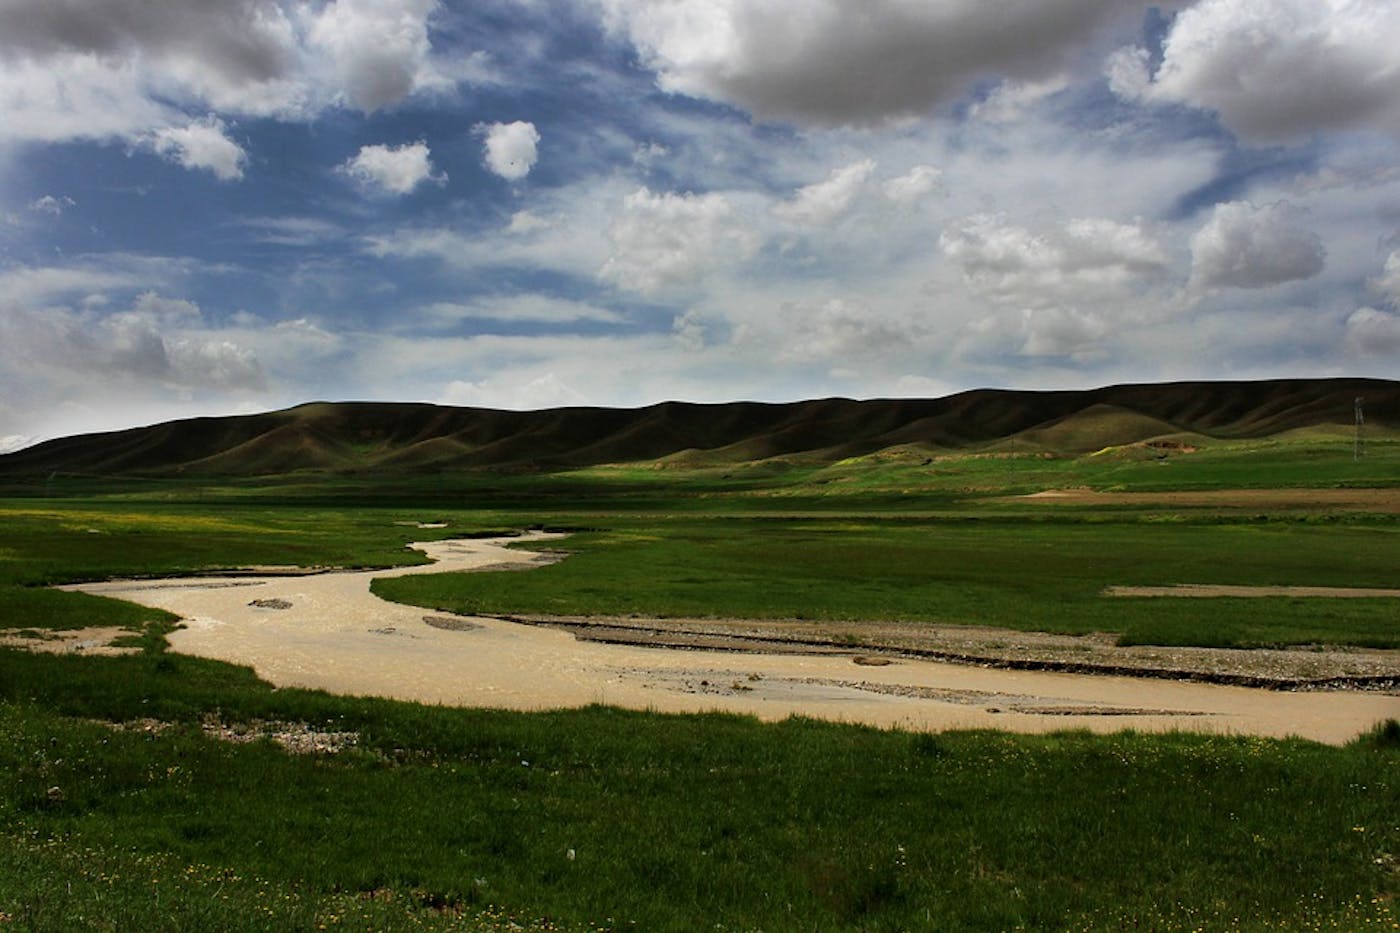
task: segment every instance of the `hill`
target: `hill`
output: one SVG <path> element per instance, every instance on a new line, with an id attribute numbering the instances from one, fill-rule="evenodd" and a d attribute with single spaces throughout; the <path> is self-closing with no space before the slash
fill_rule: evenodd
<path id="1" fill-rule="evenodd" d="M 826 462 L 909 444 L 933 452 L 1009 449 L 1078 454 L 1113 446 L 1192 438 L 1241 439 L 1318 429 L 1351 430 L 1354 398 L 1365 396 L 1368 431 L 1400 430 L 1400 381 L 1333 379 L 1121 385 L 1081 391 L 974 390 L 938 399 L 818 400 L 779 404 L 744 402 L 713 404 L 667 402 L 635 410 L 579 407 L 522 412 L 398 403 L 313 403 L 265 414 L 182 420 L 140 428 L 57 439 L 0 457 L 0 477 L 17 478 L 66 473 L 111 476 L 254 476 L 300 472 L 417 472 L 450 469 L 551 470 L 634 461 L 738 462 L 790 456 Z"/>

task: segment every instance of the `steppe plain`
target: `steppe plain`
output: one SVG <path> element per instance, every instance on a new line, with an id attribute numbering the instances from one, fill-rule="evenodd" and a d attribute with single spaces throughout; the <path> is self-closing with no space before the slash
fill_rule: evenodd
<path id="1" fill-rule="evenodd" d="M 364 474 L 295 472 L 254 477 L 50 475 L 8 482 L 0 511 L 0 763 L 0 928 L 875 929 L 1387 929 L 1396 922 L 1400 869 L 1400 617 L 1397 607 L 1399 443 L 1378 427 L 1360 458 L 1344 425 L 1263 438 L 1103 444 L 1086 453 L 890 448 L 836 459 L 650 460 L 556 469 Z M 1202 587 L 1193 595 L 1113 588 Z"/>

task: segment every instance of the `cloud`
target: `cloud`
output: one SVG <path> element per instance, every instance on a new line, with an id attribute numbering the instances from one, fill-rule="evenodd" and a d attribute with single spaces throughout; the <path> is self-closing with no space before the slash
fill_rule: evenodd
<path id="1" fill-rule="evenodd" d="M 67 208 L 76 206 L 76 201 L 66 196 L 43 195 L 29 203 L 28 208 L 31 212 L 47 214 L 56 217 L 61 215 Z"/>
<path id="2" fill-rule="evenodd" d="M 506 229 L 507 233 L 513 235 L 527 235 L 550 228 L 551 224 L 549 220 L 527 210 L 514 212 Z"/>
<path id="3" fill-rule="evenodd" d="M 306 94 L 299 72 L 302 56 L 295 23 L 283 6 L 270 0 L 230 0 L 218 3 L 153 2 L 149 0 L 110 0 L 97 9 L 79 0 L 10 0 L 0 8 L 0 125 L 12 138 L 46 140 L 136 135 L 178 122 L 181 108 L 196 103 L 203 109 L 265 115 L 299 110 Z"/>
<path id="4" fill-rule="evenodd" d="M 849 256 L 860 237 L 851 221 L 856 219 L 869 235 L 884 248 L 902 240 L 903 230 L 896 234 L 896 220 L 906 221 L 926 197 L 941 188 L 942 170 L 930 165 L 915 165 L 902 175 L 880 179 L 876 159 L 867 157 L 833 169 L 824 179 L 798 188 L 789 199 L 771 202 L 771 213 L 776 219 L 797 229 L 788 232 L 802 235 L 800 252 L 792 252 L 797 241 L 789 241 L 785 248 L 792 256 L 820 253 L 825 245 Z M 843 232 L 840 238 L 833 235 L 838 227 Z"/>
<path id="5" fill-rule="evenodd" d="M 641 188 L 626 196 L 608 231 L 613 252 L 599 272 L 601 278 L 625 289 L 651 294 L 671 287 L 691 285 L 719 265 L 748 258 L 759 248 L 759 239 L 749 231 L 724 193 L 688 194 L 660 193 Z"/>
<path id="6" fill-rule="evenodd" d="M 1041 80 L 1025 81 L 1003 81 L 983 100 L 969 108 L 972 116 L 995 123 L 1008 123 L 1020 119 L 1025 112 L 1043 100 L 1067 89 L 1070 85 L 1069 75 L 1061 73 L 1051 75 Z"/>
<path id="7" fill-rule="evenodd" d="M 6 302 L 19 307 L 36 308 L 63 301 L 81 299 L 113 289 L 132 287 L 142 279 L 130 269 L 78 267 L 16 267 L 0 272 L 0 294 Z"/>
<path id="8" fill-rule="evenodd" d="M 1321 239 L 1303 225 L 1303 214 L 1297 207 L 1281 202 L 1257 206 L 1248 202 L 1229 202 L 1216 205 L 1210 220 L 1192 236 L 1190 243 L 1192 261 L 1191 284 L 1198 288 L 1232 287 L 1239 288 L 1261 288 L 1315 276 L 1324 269 L 1325 252 Z"/>
<path id="9" fill-rule="evenodd" d="M 181 128 L 165 128 L 157 130 L 152 134 L 150 145 L 155 152 L 189 169 L 201 169 L 209 171 L 224 182 L 243 178 L 247 152 L 229 137 L 224 122 L 216 116 L 211 115 L 202 120 L 194 121 Z"/>
<path id="10" fill-rule="evenodd" d="M 488 169 L 499 176 L 511 181 L 517 181 L 527 176 L 538 159 L 537 146 L 541 138 L 532 122 L 515 121 L 510 123 L 478 124 L 477 131 L 485 137 L 484 148 L 484 162 Z"/>
<path id="11" fill-rule="evenodd" d="M 154 291 L 146 291 L 137 296 L 132 307 L 132 313 L 142 319 L 168 322 L 198 320 L 201 316 L 200 308 L 193 302 L 185 299 L 176 299 L 164 298 Z"/>
<path id="12" fill-rule="evenodd" d="M 993 75 L 1031 82 L 1054 76 L 1103 24 L 1140 5 L 1119 0 L 1007 0 L 998 4 L 977 0 L 945 0 L 936 4 L 911 0 L 868 0 L 857 5 L 837 0 L 770 0 L 761 4 L 739 0 L 670 0 L 640 4 L 631 0 L 596 0 L 608 28 L 630 40 L 665 91 L 737 105 L 760 118 L 821 125 L 872 125 L 920 115 L 961 95 L 973 82 Z"/>
<path id="13" fill-rule="evenodd" d="M 236 226 L 253 232 L 254 242 L 279 246 L 306 247 L 340 239 L 345 236 L 345 230 L 333 222 L 318 218 L 301 216 L 280 217 L 250 217 L 238 218 L 232 221 Z"/>
<path id="14" fill-rule="evenodd" d="M 1065 357 L 1082 362 L 1104 357 L 1105 350 L 1102 342 L 1109 330 L 1105 322 L 1095 314 L 1072 308 L 1051 308 L 1038 310 L 1022 310 L 1020 332 L 1023 338 L 1019 352 L 1027 357 Z"/>
<path id="15" fill-rule="evenodd" d="M 435 175 L 428 146 L 422 141 L 397 147 L 378 145 L 364 146 L 340 167 L 341 171 L 365 186 L 379 189 L 392 194 L 406 195 L 425 182 L 444 184 L 448 178 L 445 173 Z"/>
<path id="16" fill-rule="evenodd" d="M 1372 281 L 1372 287 L 1392 305 L 1400 306 L 1400 250 L 1396 250 L 1387 257 L 1381 275 Z"/>
<path id="17" fill-rule="evenodd" d="M 41 438 L 31 435 L 11 434 L 0 436 L 0 454 L 11 453 L 33 445 L 39 442 Z"/>
<path id="18" fill-rule="evenodd" d="M 774 206 L 774 213 L 781 218 L 793 222 L 818 226 L 828 226 L 838 221 L 851 210 L 876 167 L 876 161 L 867 158 L 833 171 L 827 179 L 799 189 L 792 200 Z"/>
<path id="19" fill-rule="evenodd" d="M 31 142 L 57 142 L 79 139 L 135 138 L 155 127 L 166 126 L 180 117 L 169 105 L 151 98 L 135 63 L 100 59 L 87 55 L 67 55 L 44 61 L 23 58 L 7 60 L 0 56 L 0 140 Z"/>
<path id="20" fill-rule="evenodd" d="M 1400 353 L 1400 315 L 1364 306 L 1352 313 L 1347 319 L 1345 325 L 1345 341 L 1351 351 L 1360 355 L 1393 357 Z"/>
<path id="21" fill-rule="evenodd" d="M 848 366 L 865 361 L 888 360 L 907 347 L 920 326 L 914 321 L 889 321 L 871 313 L 870 309 L 836 298 L 817 305 L 790 304 L 783 309 L 784 333 L 777 341 L 775 360 L 780 362 L 813 363 Z"/>
<path id="22" fill-rule="evenodd" d="M 447 321 L 477 320 L 515 323 L 524 322 L 554 324 L 589 322 L 612 324 L 622 323 L 624 319 L 618 312 L 581 301 L 560 298 L 539 294 L 520 294 L 516 295 L 484 296 L 464 302 L 437 302 L 424 309 L 430 316 Z"/>
<path id="23" fill-rule="evenodd" d="M 1329 128 L 1380 128 L 1400 134 L 1400 69 L 1395 68 L 1395 50 L 1400 47 L 1400 3 L 1388 0 L 1202 0 L 1176 15 L 1163 46 L 1160 66 L 1152 74 L 1146 50 L 1128 49 L 1113 57 L 1109 69 L 1110 85 L 1124 97 L 1185 104 L 1214 111 L 1240 136 L 1254 143 L 1287 141 Z"/>
<path id="24" fill-rule="evenodd" d="M 74 55 L 109 61 L 147 60 L 152 67 L 212 97 L 234 93 L 237 88 L 277 81 L 287 76 L 296 63 L 294 26 L 280 5 L 269 0 L 224 0 L 218 3 L 156 2 L 149 0 L 104 0 L 99 10 L 83 0 L 7 0 L 0 10 L 0 58 L 42 60 Z"/>
<path id="25" fill-rule="evenodd" d="M 888 200 L 898 205 L 909 205 L 939 189 L 943 172 L 939 168 L 929 165 L 918 165 L 905 174 L 886 181 L 882 187 L 883 193 Z"/>
<path id="26" fill-rule="evenodd" d="M 325 66 L 349 104 L 368 113 L 401 101 L 429 78 L 430 73 L 428 21 L 440 4 L 435 0 L 333 0 L 312 19 L 309 31 L 310 44 L 324 56 Z"/>
<path id="27" fill-rule="evenodd" d="M 463 53 L 448 63 L 433 59 L 429 30 L 438 0 L 336 0 L 318 5 L 285 0 L 226 0 L 194 3 L 177 0 L 104 0 L 99 10 L 83 0 L 8 0 L 0 6 L 0 137 L 24 141 L 120 138 L 135 142 L 190 127 L 190 111 L 296 119 L 312 117 L 327 107 L 344 104 L 369 112 L 394 104 L 417 91 L 444 88 L 484 73 L 479 55 Z M 198 166 L 228 175 L 231 155 L 228 145 Z"/>
<path id="28" fill-rule="evenodd" d="M 199 309 L 193 303 L 148 292 L 140 295 L 128 310 L 107 314 L 52 308 L 37 311 L 11 305 L 0 318 L 0 361 L 6 362 L 5 371 L 28 373 L 30 382 L 20 388 L 6 381 L 7 391 L 28 394 L 51 389 L 58 397 L 92 397 L 94 384 L 103 386 L 101 391 L 120 393 L 130 388 L 181 390 L 257 390 L 265 387 L 265 376 L 254 354 L 235 343 L 200 333 L 203 326 Z"/>
<path id="29" fill-rule="evenodd" d="M 438 400 L 439 404 L 523 411 L 586 405 L 588 398 L 552 371 L 539 376 L 523 380 L 517 380 L 507 376 L 492 378 L 477 382 L 454 380 L 446 386 Z"/>
<path id="30" fill-rule="evenodd" d="M 981 214 L 968 217 L 944 230 L 938 240 L 943 253 L 956 263 L 967 285 L 977 294 L 1019 308 L 1046 308 L 1119 296 L 1164 274 L 1168 260 L 1161 246 L 1140 226 L 1099 218 L 1072 220 L 1041 234 L 1008 222 L 998 215 Z"/>

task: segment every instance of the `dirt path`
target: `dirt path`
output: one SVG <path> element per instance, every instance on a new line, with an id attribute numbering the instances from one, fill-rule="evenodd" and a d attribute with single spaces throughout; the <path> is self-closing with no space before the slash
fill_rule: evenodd
<path id="1" fill-rule="evenodd" d="M 271 683 L 436 703 L 530 710 L 600 703 L 669 712 L 728 711 L 774 720 L 794 715 L 916 729 L 995 728 L 1032 732 L 1078 727 L 1096 731 L 1180 729 L 1275 736 L 1296 735 L 1333 743 L 1344 742 L 1382 719 L 1400 716 L 1400 695 L 1356 692 L 1289 693 L 1169 680 L 1000 669 L 906 658 L 872 658 L 858 648 L 817 653 L 734 653 L 584 641 L 556 628 L 518 624 L 500 619 L 455 617 L 382 601 L 368 591 L 372 577 L 528 565 L 533 555 L 504 547 L 512 538 L 439 542 L 419 545 L 437 564 L 392 570 L 293 577 L 190 578 L 86 584 L 70 587 L 169 610 L 183 616 L 186 627 L 169 636 L 174 650 L 249 665 Z M 552 536 L 535 534 L 526 539 L 541 542 Z"/>

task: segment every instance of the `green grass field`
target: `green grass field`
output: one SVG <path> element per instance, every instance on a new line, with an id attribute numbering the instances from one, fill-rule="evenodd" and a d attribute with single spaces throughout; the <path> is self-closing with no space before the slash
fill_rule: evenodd
<path id="1" fill-rule="evenodd" d="M 1387 522 L 1333 527 L 1290 521 L 1175 524 L 1129 516 L 1092 522 L 1043 516 L 1036 520 L 792 520 L 738 518 L 619 522 L 613 530 L 578 534 L 555 544 L 573 555 L 560 563 L 524 575 L 442 574 L 375 581 L 374 592 L 396 601 L 467 613 L 526 614 L 531 613 L 844 620 L 896 620 L 908 622 L 970 624 L 1055 632 L 1117 631 L 1124 641 L 1173 645 L 1258 645 L 1320 643 L 1400 647 L 1400 622 L 1393 599 L 1122 599 L 1101 596 L 1104 586 L 1166 584 L 1175 582 L 1390 587 L 1400 560 L 1400 529 Z"/>
<path id="2" fill-rule="evenodd" d="M 388 566 L 422 559 L 405 542 L 541 524 L 573 528 L 567 561 L 525 574 L 405 578 L 376 585 L 394 598 L 470 609 L 937 621 L 1117 633 L 1125 640 L 1172 644 L 1397 643 L 1397 613 L 1387 600 L 1105 600 L 1104 584 L 1204 582 L 1395 586 L 1400 524 L 1392 514 L 1330 513 L 1297 502 L 1273 509 L 1031 506 L 986 497 L 1053 486 L 1227 488 L 1248 473 L 1280 486 L 1365 485 L 1400 476 L 1390 447 L 1357 465 L 1331 442 L 1202 451 L 1187 469 L 1112 453 L 1076 460 L 983 457 L 933 462 L 878 458 L 826 467 L 777 464 L 684 471 L 619 466 L 556 476 L 288 477 L 257 484 L 93 483 L 0 500 L 0 627 L 42 629 L 108 624 L 143 632 L 143 653 L 123 658 L 53 657 L 0 648 L 0 929 L 981 929 L 1393 929 L 1400 882 L 1400 726 L 1336 749 L 1299 741 L 1132 735 L 906 734 L 796 720 L 773 725 L 727 716 L 660 716 L 603 709 L 531 715 L 434 708 L 268 687 L 242 668 L 167 653 L 163 613 L 40 587 L 54 582 L 265 564 Z M 338 754 L 294 755 L 267 740 L 232 745 L 205 729 L 265 723 L 354 736 Z M 442 519 L 450 526 L 436 531 L 397 523 Z"/>
<path id="3" fill-rule="evenodd" d="M 21 928 L 44 929 L 508 929 L 511 920 L 545 929 L 1119 929 L 1284 929 L 1390 923 L 1399 875 L 1400 751 L 1375 738 L 1338 750 L 1308 743 L 1178 736 L 1014 736 L 980 732 L 921 736 L 795 720 L 773 726 L 725 716 L 661 717 L 603 709 L 536 715 L 455 711 L 267 688 L 233 667 L 186 658 L 35 658 L 0 651 L 0 768 L 9 778 L 0 791 L 0 913 Z M 293 721 L 356 736 L 359 744 L 340 754 L 294 756 L 266 741 L 236 746 L 207 737 L 198 725 L 212 717 L 224 722 Z M 138 721 L 146 728 L 116 731 L 104 723 Z"/>

